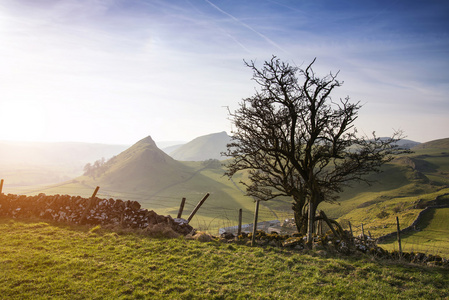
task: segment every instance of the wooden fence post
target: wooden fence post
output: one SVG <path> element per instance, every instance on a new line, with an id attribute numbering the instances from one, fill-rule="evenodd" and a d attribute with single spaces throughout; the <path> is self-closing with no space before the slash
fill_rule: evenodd
<path id="1" fill-rule="evenodd" d="M 0 198 L 1 196 L 3 187 L 4 179 L 1 179 L 0 184 Z"/>
<path id="2" fill-rule="evenodd" d="M 364 242 L 366 243 L 366 237 L 365 239 L 364 229 L 363 222 L 361 225 L 362 233 L 362 237 Z"/>
<path id="3" fill-rule="evenodd" d="M 348 221 L 350 232 L 351 236 L 351 240 L 354 241 L 353 233 L 352 226 L 350 221 Z"/>
<path id="4" fill-rule="evenodd" d="M 239 216 L 238 231 L 237 236 L 240 236 L 241 235 L 242 223 L 242 209 L 239 209 Z"/>
<path id="5" fill-rule="evenodd" d="M 323 235 L 323 220 L 319 220 L 318 223 L 318 234 L 319 236 Z"/>
<path id="6" fill-rule="evenodd" d="M 333 234 L 336 238 L 340 236 L 337 232 L 333 227 L 331 222 L 327 217 L 323 211 L 320 211 L 319 213 L 322 218 L 326 223 L 329 227 Z"/>
<path id="7" fill-rule="evenodd" d="M 251 242 L 251 246 L 254 246 L 256 232 L 257 230 L 257 225 L 259 209 L 259 204 L 260 200 L 256 200 L 255 211 L 254 217 L 253 230 L 252 238 Z"/>
<path id="8" fill-rule="evenodd" d="M 89 200 L 88 204 L 83 213 L 80 220 L 80 224 L 83 224 L 86 218 L 87 214 L 90 210 L 95 198 L 98 191 L 100 187 L 98 186 L 97 186 L 94 192 Z"/>
<path id="9" fill-rule="evenodd" d="M 188 218 L 187 221 L 190 222 L 193 217 L 205 201 L 209 196 L 211 194 L 207 193 L 203 198 L 197 205 L 191 213 Z"/>
<path id="10" fill-rule="evenodd" d="M 400 230 L 399 219 L 397 215 L 396 219 L 397 223 L 397 237 L 399 249 L 399 254 L 401 258 L 402 256 L 402 250 L 401 241 Z"/>
<path id="11" fill-rule="evenodd" d="M 182 199 L 178 213 L 177 217 L 178 219 L 181 218 L 185 203 L 186 199 L 187 198 L 182 198 Z"/>

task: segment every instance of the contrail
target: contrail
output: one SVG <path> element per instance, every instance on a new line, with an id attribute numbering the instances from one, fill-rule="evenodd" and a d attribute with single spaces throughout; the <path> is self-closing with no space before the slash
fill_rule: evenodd
<path id="1" fill-rule="evenodd" d="M 217 26 L 218 30 L 220 30 L 223 34 L 227 36 L 231 39 L 239 46 L 244 50 L 249 53 L 251 53 L 251 51 L 241 43 L 233 36 L 227 32 L 220 26 L 217 24 L 214 25 Z M 198 9 L 195 5 L 188 0 L 185 1 L 197 12 L 202 15 L 204 15 L 204 13 Z"/>
<path id="2" fill-rule="evenodd" d="M 272 3 L 273 3 L 277 5 L 282 6 L 291 10 L 303 13 L 305 13 L 301 10 L 296 8 L 280 3 L 276 1 L 270 0 L 265 0 Z"/>
<path id="3" fill-rule="evenodd" d="M 289 53 L 276 43 L 264 35 L 245 23 L 241 21 L 232 15 L 226 12 L 214 4 L 209 1 L 210 0 L 205 0 L 207 3 L 220 12 L 225 15 L 229 17 L 238 23 L 255 33 L 266 41 L 270 44 L 287 54 Z"/>
<path id="4" fill-rule="evenodd" d="M 235 42 L 244 50 L 249 53 L 251 53 L 251 51 L 245 46 L 241 43 L 234 37 L 228 33 L 225 32 L 225 34 Z"/>

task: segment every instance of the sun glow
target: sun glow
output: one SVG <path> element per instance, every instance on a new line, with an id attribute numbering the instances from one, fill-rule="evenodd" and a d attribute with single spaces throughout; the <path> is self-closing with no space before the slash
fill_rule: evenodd
<path id="1" fill-rule="evenodd" d="M 22 101 L 17 101 L 13 102 L 2 102 L 0 108 L 0 127 L 3 133 L 2 138 L 6 140 L 25 141 L 36 141 L 40 140 L 45 136 L 46 122 L 46 116 L 45 109 L 37 103 Z"/>

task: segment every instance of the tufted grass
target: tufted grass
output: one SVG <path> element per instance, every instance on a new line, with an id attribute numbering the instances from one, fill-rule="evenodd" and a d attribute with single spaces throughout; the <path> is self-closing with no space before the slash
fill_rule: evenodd
<path id="1" fill-rule="evenodd" d="M 331 257 L 321 252 L 300 253 L 272 247 L 260 248 L 214 241 L 206 243 L 183 239 L 154 239 L 133 233 L 113 232 L 97 226 L 92 228 L 58 225 L 36 221 L 21 221 L 2 218 L 0 222 L 0 293 L 4 299 L 246 299 L 296 299 L 304 297 L 311 299 L 343 298 L 348 299 L 433 299 L 449 297 L 449 270 L 438 267 L 426 267 L 387 261 L 377 261 L 365 256 L 353 257 Z"/>
<path id="2" fill-rule="evenodd" d="M 418 231 L 414 231 L 401 235 L 401 244 L 404 252 L 420 252 L 434 254 L 444 257 L 449 257 L 449 224 L 447 221 L 449 218 L 449 208 L 433 208 L 426 212 L 422 220 L 418 226 L 422 230 Z M 392 238 L 379 245 L 388 250 L 398 250 L 398 244 L 395 238 Z"/>

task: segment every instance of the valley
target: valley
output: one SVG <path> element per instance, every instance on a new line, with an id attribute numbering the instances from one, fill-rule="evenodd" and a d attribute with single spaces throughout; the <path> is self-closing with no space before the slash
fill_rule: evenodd
<path id="1" fill-rule="evenodd" d="M 244 196 L 244 187 L 239 182 L 247 177 L 242 173 L 231 180 L 223 175 L 226 161 L 201 157 L 202 161 L 178 161 L 159 149 L 151 137 L 147 137 L 111 158 L 95 175 L 83 175 L 57 184 L 21 186 L 9 186 L 7 172 L 1 175 L 5 180 L 4 193 L 14 193 L 30 195 L 44 193 L 48 195 L 58 194 L 78 195 L 89 198 L 96 186 L 101 186 L 97 197 L 139 201 L 144 208 L 151 209 L 163 215 L 177 215 L 182 197 L 187 199 L 183 216 L 188 216 L 200 199 L 207 193 L 211 195 L 201 208 L 191 223 L 195 228 L 216 234 L 219 228 L 238 225 L 238 209 L 243 209 L 243 223 L 253 223 L 254 203 L 251 198 Z M 409 226 L 423 209 L 440 196 L 443 203 L 449 204 L 449 199 L 445 195 L 449 193 L 449 138 L 413 146 L 413 153 L 399 158 L 384 166 L 381 173 L 368 175 L 374 183 L 370 186 L 365 184 L 355 184 L 343 192 L 337 204 L 323 203 L 317 208 L 325 211 L 327 215 L 338 220 L 348 231 L 350 222 L 355 235 L 360 234 L 362 223 L 366 233 L 378 237 L 395 231 L 396 217 L 400 217 L 401 229 Z M 439 220 L 445 216 L 444 210 L 437 208 L 430 221 L 420 226 L 421 230 L 403 237 L 403 244 L 410 249 L 418 249 L 416 240 L 419 235 L 427 236 L 427 230 L 434 232 L 429 242 L 433 246 L 427 251 L 449 254 L 449 240 L 444 233 L 441 238 L 435 237 L 435 227 L 445 233 L 449 225 Z M 261 204 L 259 221 L 278 219 L 282 221 L 292 217 L 290 199 L 276 199 Z M 227 135 L 219 133 L 198 140 L 193 143 L 195 150 L 204 148 L 201 143 L 217 144 L 217 135 L 227 139 Z M 387 241 L 384 245 L 393 249 L 396 241 Z M 182 146 L 192 153 L 189 143 Z"/>

